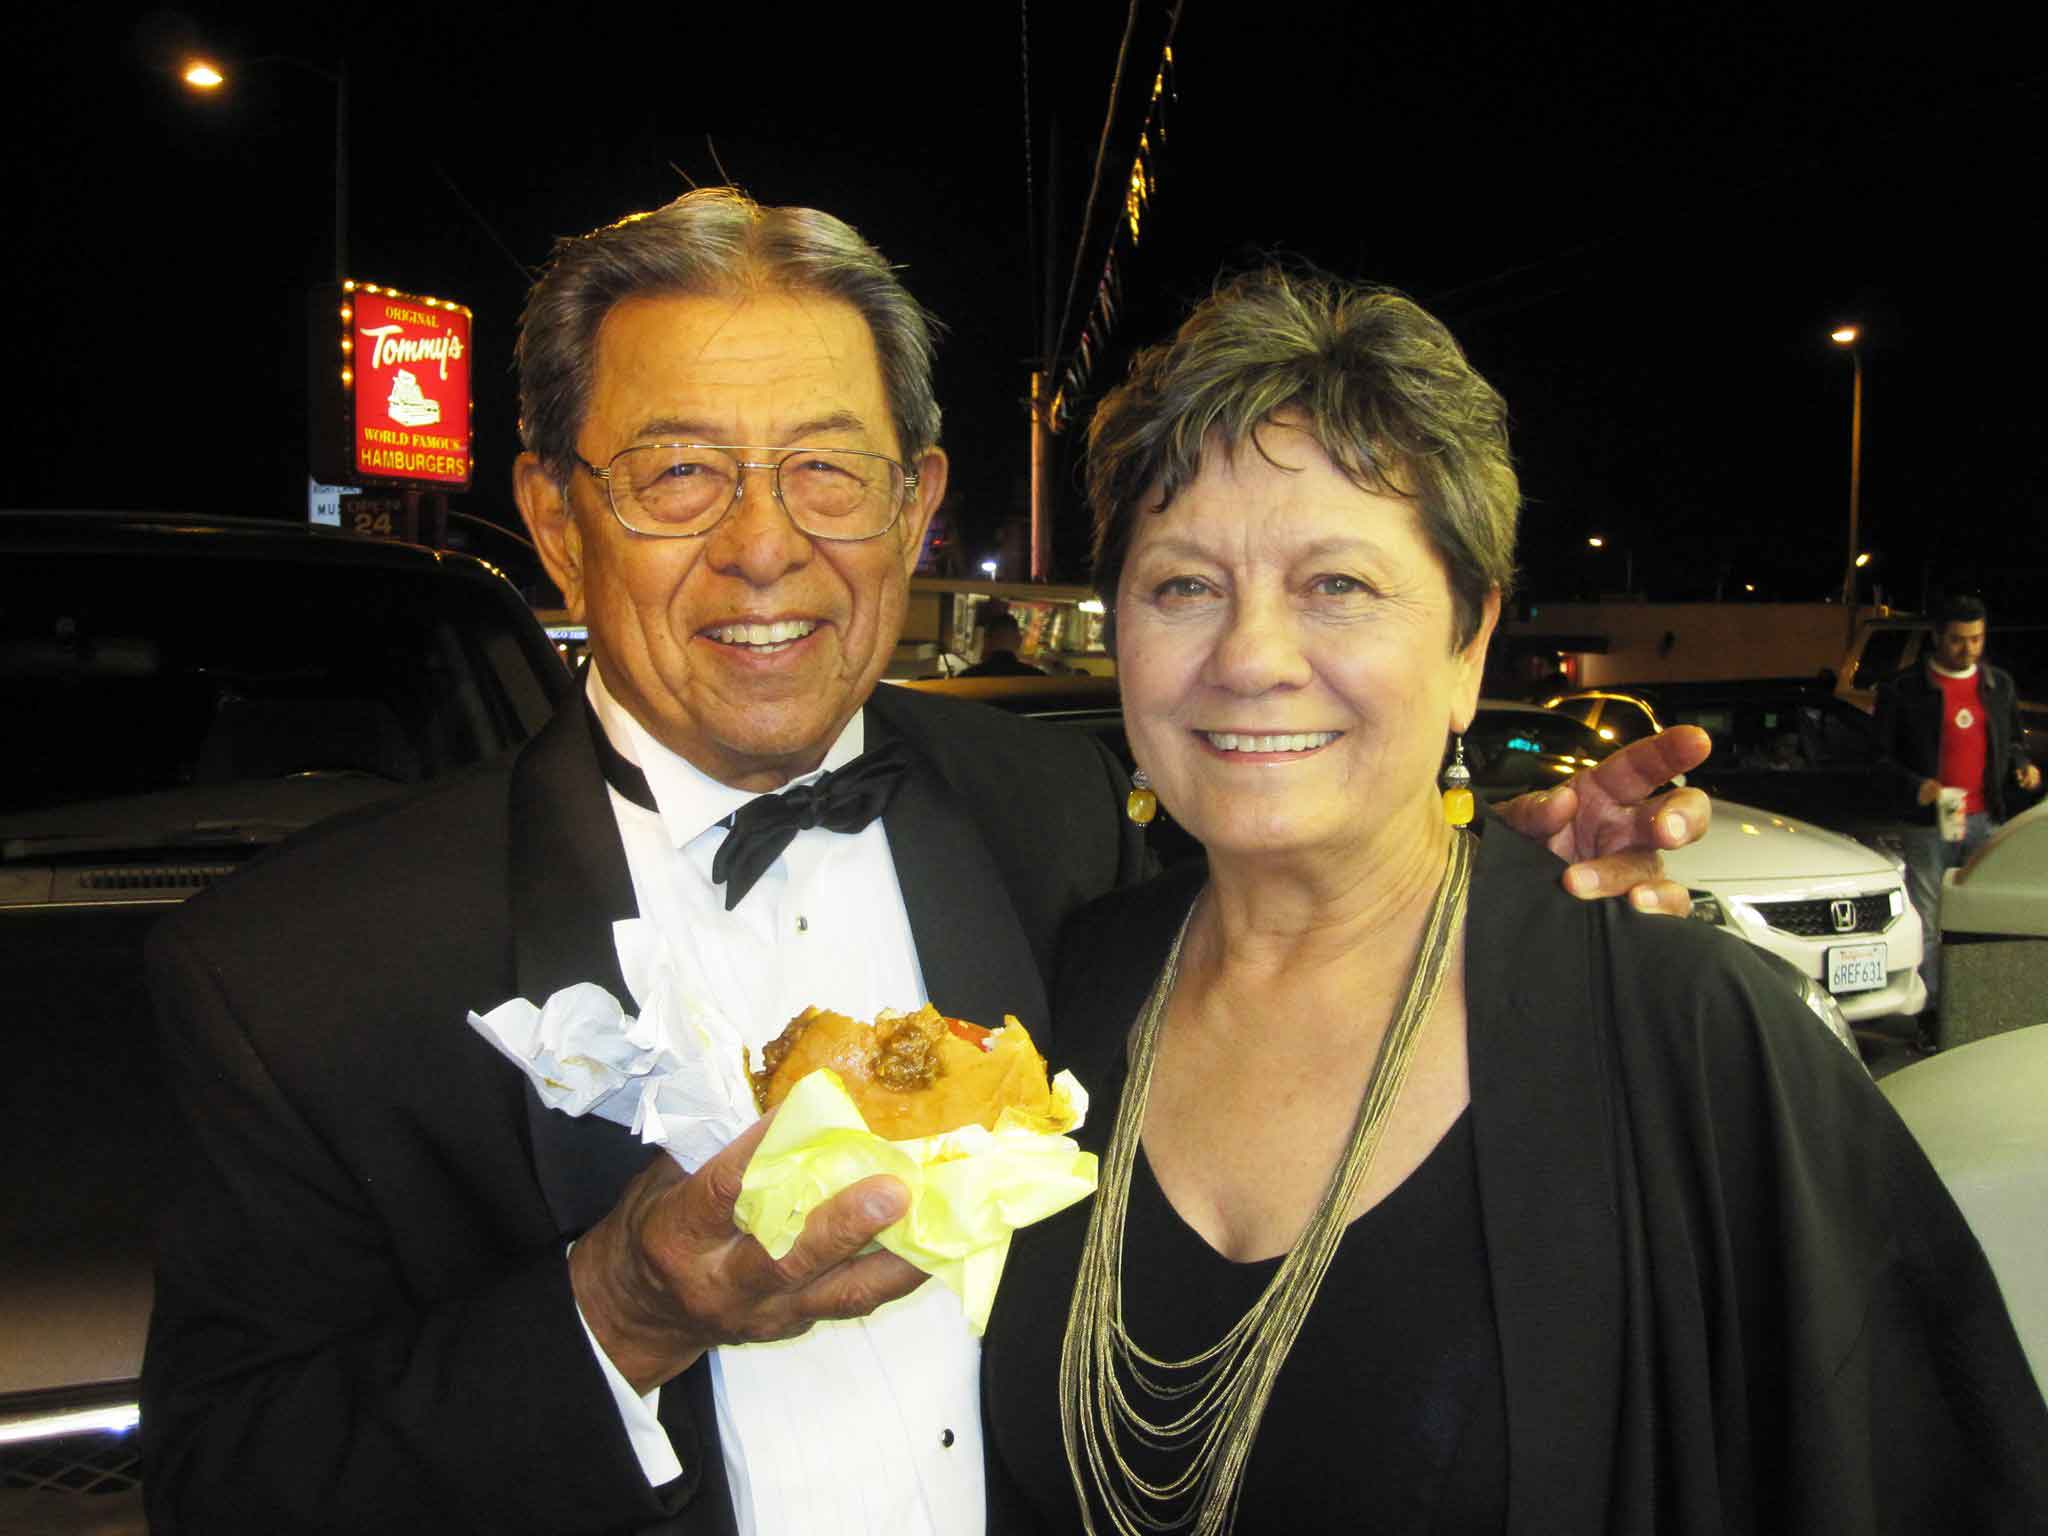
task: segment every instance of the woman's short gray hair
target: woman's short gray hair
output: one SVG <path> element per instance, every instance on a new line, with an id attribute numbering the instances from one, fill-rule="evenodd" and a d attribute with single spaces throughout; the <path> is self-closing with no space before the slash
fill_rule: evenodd
<path id="1" fill-rule="evenodd" d="M 1127 381 L 1101 401 L 1089 428 L 1087 488 L 1094 519 L 1094 586 L 1111 606 L 1142 511 L 1160 512 L 1199 472 L 1204 453 L 1217 444 L 1234 455 L 1277 415 L 1295 416 L 1331 461 L 1364 490 L 1414 499 L 1425 534 L 1445 562 L 1454 601 L 1454 641 L 1460 648 L 1473 638 L 1488 589 L 1511 590 L 1520 492 L 1509 454 L 1505 402 L 1475 370 L 1442 323 L 1397 292 L 1272 266 L 1223 282 L 1195 308 L 1171 341 L 1138 354 Z"/>
<path id="2" fill-rule="evenodd" d="M 525 306 L 517 345 L 522 443 L 559 478 L 567 475 L 591 393 L 598 331 L 617 304 L 634 297 L 714 295 L 777 287 L 842 299 L 865 318 L 875 343 L 900 451 L 912 465 L 939 441 L 940 415 L 932 384 L 935 320 L 904 288 L 894 267 L 850 225 L 817 209 L 763 206 L 734 188 L 705 188 L 588 234 L 559 239 Z"/>

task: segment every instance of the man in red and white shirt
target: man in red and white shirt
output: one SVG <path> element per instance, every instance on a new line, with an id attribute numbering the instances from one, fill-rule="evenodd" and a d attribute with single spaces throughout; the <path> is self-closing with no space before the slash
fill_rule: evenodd
<path id="1" fill-rule="evenodd" d="M 1904 839 L 1911 894 L 1928 933 L 1921 972 L 1931 1001 L 1939 999 L 1939 900 L 1944 871 L 1961 866 L 2008 816 L 2009 789 L 2038 790 L 2042 776 L 2022 746 L 2015 687 L 2011 675 L 1983 660 L 1988 614 L 1980 599 L 1958 595 L 1945 601 L 1938 613 L 1935 652 L 1924 664 L 1909 668 L 1879 687 L 1876 709 L 1877 735 L 1883 758 L 1898 780 L 1902 805 L 1913 807 Z M 1964 833 L 1960 840 L 1943 839 L 1936 810 L 1944 787 L 1964 791 Z"/>

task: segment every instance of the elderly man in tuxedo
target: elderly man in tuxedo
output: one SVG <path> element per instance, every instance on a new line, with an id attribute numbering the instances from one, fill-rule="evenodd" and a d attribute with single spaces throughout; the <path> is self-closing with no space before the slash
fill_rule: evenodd
<path id="1" fill-rule="evenodd" d="M 954 1015 L 1046 1025 L 1045 984 L 1063 918 L 1144 866 L 1119 767 L 1086 736 L 878 685 L 903 621 L 909 573 L 946 484 L 926 318 L 876 251 L 840 220 L 715 189 L 560 245 L 522 320 L 519 505 L 550 572 L 591 633 L 587 693 L 516 754 L 363 817 L 323 827 L 163 923 L 151 956 L 170 1069 L 202 1147 L 199 1173 L 163 1235 L 142 1424 L 153 1529 L 162 1532 L 978 1532 L 984 1522 L 975 1345 L 950 1294 L 870 1242 L 906 1205 L 896 1180 L 868 1180 L 826 1203 L 781 1262 L 733 1228 L 732 1207 L 759 1125 L 690 1174 L 613 1123 L 551 1112 L 466 1021 L 468 1011 L 593 981 L 626 998 L 611 924 L 638 915 L 687 953 L 716 1004 L 757 1050 L 810 1002 L 862 1017 L 932 999 Z M 1687 762 L 1682 732 L 1673 739 L 1514 817 L 1564 854 L 1608 853 L 1570 878 L 1670 903 L 1652 851 L 1698 835 L 1701 797 L 1633 804 Z"/>

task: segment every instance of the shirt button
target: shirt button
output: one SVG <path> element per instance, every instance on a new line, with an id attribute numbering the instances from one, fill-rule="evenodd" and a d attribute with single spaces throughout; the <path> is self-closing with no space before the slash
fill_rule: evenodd
<path id="1" fill-rule="evenodd" d="M 800 933 L 808 931 L 808 920 L 806 916 L 800 915 L 796 918 L 796 930 Z"/>
<path id="2" fill-rule="evenodd" d="M 954 1432 L 949 1428 L 941 1430 L 940 1441 L 943 1448 L 951 1448 L 955 1440 Z"/>

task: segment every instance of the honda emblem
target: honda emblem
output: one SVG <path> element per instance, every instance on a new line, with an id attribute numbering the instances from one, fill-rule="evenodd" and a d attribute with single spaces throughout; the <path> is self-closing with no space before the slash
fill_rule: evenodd
<path id="1" fill-rule="evenodd" d="M 1857 904 L 1854 899 L 1834 899 L 1830 906 L 1831 916 L 1835 933 L 1852 933 L 1857 928 Z"/>

